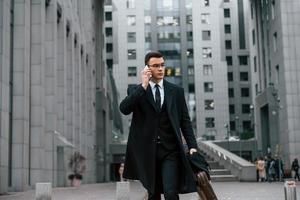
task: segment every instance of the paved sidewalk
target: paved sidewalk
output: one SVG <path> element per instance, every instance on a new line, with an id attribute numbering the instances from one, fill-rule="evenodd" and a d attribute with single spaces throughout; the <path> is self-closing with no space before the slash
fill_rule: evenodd
<path id="1" fill-rule="evenodd" d="M 284 191 L 283 182 L 265 183 L 233 182 L 215 182 L 213 186 L 220 200 L 284 200 Z M 104 183 L 102 184 L 95 184 L 83 185 L 77 188 L 54 188 L 52 192 L 52 200 L 116 200 L 116 183 Z M 34 200 L 35 191 L 31 190 L 26 192 L 18 193 L 13 193 L 9 195 L 4 196 L 0 196 L 0 200 Z M 131 182 L 130 185 L 131 190 L 130 193 L 130 200 L 141 200 L 145 193 L 145 191 L 139 182 Z M 179 196 L 181 200 L 198 200 L 197 193 L 192 193 Z M 300 186 L 297 184 L 297 199 L 300 199 Z"/>

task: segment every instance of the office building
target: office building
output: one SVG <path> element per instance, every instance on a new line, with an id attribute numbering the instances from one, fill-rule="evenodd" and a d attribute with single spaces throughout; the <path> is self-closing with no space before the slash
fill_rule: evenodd
<path id="1" fill-rule="evenodd" d="M 250 41 L 250 55 L 252 79 L 252 89 L 255 112 L 255 129 L 259 143 L 259 149 L 262 155 L 270 153 L 274 156 L 276 155 L 282 157 L 286 168 L 290 170 L 290 165 L 294 158 L 300 157 L 300 127 L 299 123 L 300 119 L 300 70 L 299 66 L 300 62 L 300 52 L 299 47 L 300 37 L 299 18 L 300 2 L 297 0 L 285 1 L 287 0 L 265 0 L 261 1 L 255 0 L 250 0 L 250 25 L 249 29 Z"/>
<path id="2" fill-rule="evenodd" d="M 109 107 L 108 90 L 104 64 L 102 57 L 103 41 L 102 27 L 103 9 L 102 1 L 87 0 L 83 1 L 59 0 L 24 1 L 8 0 L 0 0 L 0 7 L 0 137 L 0 193 L 11 191 L 23 191 L 34 187 L 37 182 L 51 182 L 53 187 L 69 185 L 67 176 L 71 173 L 67 166 L 69 158 L 73 152 L 78 151 L 86 158 L 86 170 L 83 176 L 83 182 L 90 183 L 105 181 L 106 172 L 106 136 L 111 130 L 111 120 Z"/>

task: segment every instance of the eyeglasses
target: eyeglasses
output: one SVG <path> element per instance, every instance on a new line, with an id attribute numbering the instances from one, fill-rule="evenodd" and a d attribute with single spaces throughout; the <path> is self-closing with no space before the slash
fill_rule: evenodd
<path id="1" fill-rule="evenodd" d="M 164 63 L 160 63 L 162 64 L 158 64 L 148 65 L 149 67 L 158 68 L 162 67 L 163 69 L 165 67 Z"/>

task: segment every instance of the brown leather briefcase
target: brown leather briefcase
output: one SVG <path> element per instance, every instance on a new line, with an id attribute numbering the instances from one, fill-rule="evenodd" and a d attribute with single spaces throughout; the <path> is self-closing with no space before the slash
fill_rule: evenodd
<path id="1" fill-rule="evenodd" d="M 198 194 L 201 199 L 202 200 L 218 200 L 218 199 L 211 185 L 209 180 L 208 179 L 206 173 L 203 171 L 200 172 L 196 174 L 197 186 L 197 190 Z"/>

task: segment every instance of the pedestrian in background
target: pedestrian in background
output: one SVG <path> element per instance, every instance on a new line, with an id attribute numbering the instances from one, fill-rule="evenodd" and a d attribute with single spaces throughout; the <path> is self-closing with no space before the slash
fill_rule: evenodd
<path id="1" fill-rule="evenodd" d="M 120 107 L 121 112 L 126 115 L 132 114 L 132 119 L 128 139 L 124 169 L 124 178 L 140 180 L 143 186 L 148 190 L 148 200 L 160 200 L 162 192 L 166 200 L 179 200 L 178 193 L 185 193 L 196 192 L 196 185 L 192 170 L 188 162 L 183 146 L 182 135 L 186 141 L 190 154 L 197 152 L 197 145 L 190 119 L 185 99 L 183 88 L 164 80 L 165 70 L 165 62 L 162 54 L 158 52 L 150 52 L 145 57 L 145 66 L 141 73 L 141 84 L 127 89 L 127 97 L 121 102 Z"/>
<path id="2" fill-rule="evenodd" d="M 271 159 L 269 169 L 268 171 L 269 175 L 268 180 L 269 182 L 276 181 L 276 172 L 275 161 L 272 157 Z"/>
<path id="3" fill-rule="evenodd" d="M 265 163 L 264 159 L 263 159 L 261 156 L 257 162 L 257 166 L 259 173 L 259 181 L 264 182 L 266 180 L 266 176 Z"/>
<path id="4" fill-rule="evenodd" d="M 295 173 L 294 177 L 295 181 L 298 177 L 298 181 L 300 181 L 299 172 L 299 165 L 298 160 L 296 157 L 292 163 L 292 165 L 291 170 L 294 171 L 294 175 Z"/>

